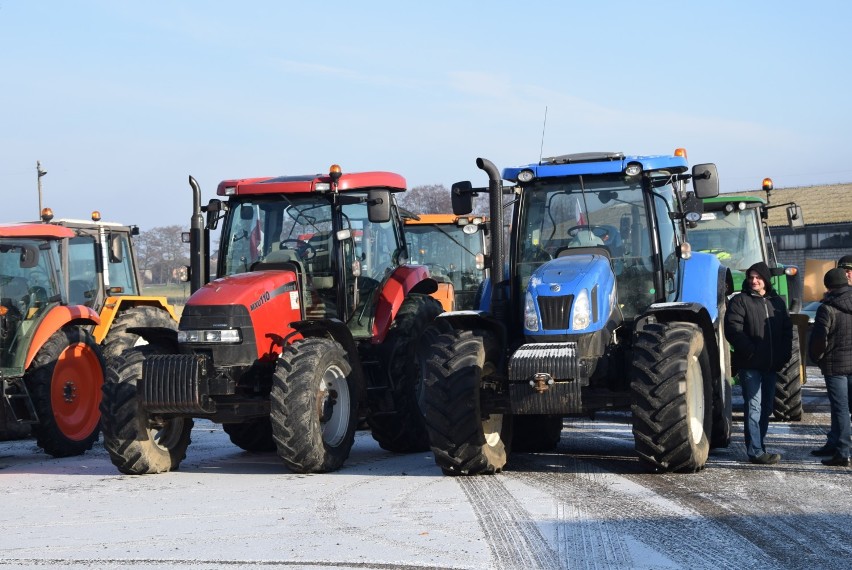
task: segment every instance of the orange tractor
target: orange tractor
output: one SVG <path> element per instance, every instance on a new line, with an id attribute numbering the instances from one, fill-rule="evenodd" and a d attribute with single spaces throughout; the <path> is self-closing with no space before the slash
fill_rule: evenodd
<path id="1" fill-rule="evenodd" d="M 405 235 L 411 262 L 426 265 L 432 276 L 438 283 L 438 289 L 433 295 L 442 305 L 445 311 L 477 309 L 482 296 L 482 285 L 486 276 L 486 258 L 488 247 L 488 219 L 482 216 L 460 216 L 449 214 L 408 215 L 405 220 Z"/>
<path id="2" fill-rule="evenodd" d="M 68 244 L 76 235 L 70 228 L 38 223 L 0 224 L 0 376 L 3 398 L 0 408 L 0 432 L 15 432 L 29 425 L 40 447 L 55 457 L 78 455 L 91 448 L 98 436 L 99 406 L 105 367 L 100 347 L 87 329 L 100 324 L 100 317 L 93 309 L 81 304 L 69 304 L 67 294 L 69 286 L 67 267 Z"/>

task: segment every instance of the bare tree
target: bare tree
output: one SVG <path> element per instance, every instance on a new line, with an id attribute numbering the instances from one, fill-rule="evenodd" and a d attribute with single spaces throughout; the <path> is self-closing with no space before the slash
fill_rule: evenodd
<path id="1" fill-rule="evenodd" d="M 452 213 L 450 191 L 442 185 L 423 185 L 413 187 L 406 192 L 398 196 L 398 202 L 400 206 L 416 214 L 447 213 Z"/>
<path id="2" fill-rule="evenodd" d="M 159 283 L 169 283 L 178 282 L 173 273 L 179 268 L 189 264 L 188 249 L 181 239 L 181 233 L 186 230 L 174 224 L 173 226 L 158 227 L 142 232 L 134 239 L 140 272 L 145 273 L 150 272 L 153 281 Z"/>

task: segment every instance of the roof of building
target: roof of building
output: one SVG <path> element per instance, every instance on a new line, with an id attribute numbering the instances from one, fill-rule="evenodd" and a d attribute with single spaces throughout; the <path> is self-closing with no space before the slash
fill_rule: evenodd
<path id="1" fill-rule="evenodd" d="M 778 206 L 791 202 L 798 204 L 802 209 L 804 220 L 807 225 L 848 223 L 852 221 L 852 183 L 788 188 L 777 188 L 772 191 L 770 199 L 770 206 Z M 768 222 L 770 226 L 787 226 L 786 207 L 777 207 L 769 209 L 769 218 Z M 759 196 L 765 199 L 767 194 L 761 190 L 737 192 L 730 193 L 737 195 Z"/>

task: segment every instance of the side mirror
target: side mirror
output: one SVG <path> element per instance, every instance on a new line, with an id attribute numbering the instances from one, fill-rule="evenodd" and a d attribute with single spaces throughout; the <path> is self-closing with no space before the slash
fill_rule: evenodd
<path id="1" fill-rule="evenodd" d="M 804 227 L 805 223 L 803 217 L 802 208 L 796 204 L 792 204 L 786 208 L 788 221 L 788 224 L 791 229 L 796 229 Z"/>
<path id="2" fill-rule="evenodd" d="M 716 165 L 711 163 L 693 165 L 692 174 L 693 189 L 696 197 L 702 199 L 715 197 L 719 195 L 719 180 Z"/>
<path id="3" fill-rule="evenodd" d="M 467 215 L 473 210 L 472 197 L 472 185 L 470 181 L 461 181 L 453 184 L 451 188 L 451 201 L 454 215 Z"/>
<path id="4" fill-rule="evenodd" d="M 389 221 L 391 217 L 391 195 L 389 190 L 385 189 L 371 189 L 368 193 L 368 218 L 371 223 L 384 223 Z"/>
<path id="5" fill-rule="evenodd" d="M 20 268 L 25 269 L 30 269 L 36 267 L 38 264 L 39 256 L 39 252 L 37 248 L 30 246 L 23 246 L 21 252 L 19 262 Z"/>
<path id="6" fill-rule="evenodd" d="M 122 260 L 122 245 L 121 238 L 120 234 L 112 234 L 112 233 L 108 236 L 109 244 L 109 259 L 110 263 L 120 263 Z"/>
<path id="7" fill-rule="evenodd" d="M 214 230 L 218 227 L 218 222 L 221 217 L 221 212 L 223 208 L 221 200 L 217 199 L 211 199 L 206 207 L 206 229 L 210 230 Z"/>

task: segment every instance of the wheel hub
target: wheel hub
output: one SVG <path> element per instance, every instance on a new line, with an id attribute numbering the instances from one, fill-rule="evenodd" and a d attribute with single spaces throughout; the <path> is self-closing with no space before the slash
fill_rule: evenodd
<path id="1" fill-rule="evenodd" d="M 77 398 L 77 388 L 74 382 L 70 381 L 64 382 L 63 389 L 62 388 L 64 402 L 71 403 Z"/>

